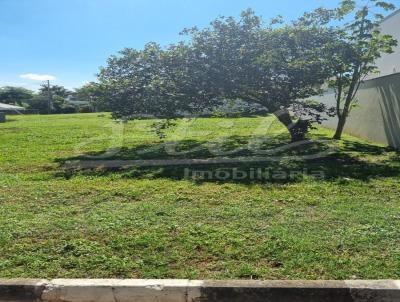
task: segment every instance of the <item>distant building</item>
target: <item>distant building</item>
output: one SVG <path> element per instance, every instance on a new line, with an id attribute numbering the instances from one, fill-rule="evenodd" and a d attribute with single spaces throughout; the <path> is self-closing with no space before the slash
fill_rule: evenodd
<path id="1" fill-rule="evenodd" d="M 70 95 L 66 98 L 66 102 L 73 105 L 79 105 L 77 106 L 84 105 L 90 105 L 90 102 L 89 101 L 77 99 L 77 98 L 71 95 Z"/>
<path id="2" fill-rule="evenodd" d="M 23 107 L 12 105 L 1 103 L 0 104 L 0 112 L 16 112 L 23 111 L 26 109 Z"/>
<path id="3" fill-rule="evenodd" d="M 25 108 L 18 106 L 11 105 L 2 103 L 0 103 L 0 123 L 5 123 L 6 121 L 6 114 L 17 114 L 25 110 Z"/>
<path id="4" fill-rule="evenodd" d="M 377 60 L 376 64 L 380 70 L 379 74 L 373 74 L 368 77 L 368 79 L 372 79 L 393 74 L 400 73 L 400 10 L 396 11 L 384 19 L 381 24 L 381 33 L 393 36 L 394 38 L 398 40 L 398 44 L 393 53 L 391 54 L 385 54 Z"/>

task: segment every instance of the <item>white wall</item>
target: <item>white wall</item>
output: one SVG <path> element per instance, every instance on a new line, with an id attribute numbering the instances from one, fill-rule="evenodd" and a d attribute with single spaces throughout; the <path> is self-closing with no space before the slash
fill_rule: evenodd
<path id="1" fill-rule="evenodd" d="M 358 101 L 357 107 L 352 110 L 345 126 L 345 132 L 371 141 L 385 144 L 400 149 L 400 10 L 398 10 L 383 21 L 381 27 L 382 33 L 391 35 L 398 40 L 399 44 L 394 50 L 394 54 L 384 54 L 377 62 L 380 73 L 369 76 L 366 81 L 362 84 L 356 97 Z M 329 91 L 318 99 L 327 105 L 335 107 L 335 96 L 333 91 Z M 326 127 L 336 129 L 337 123 L 337 117 L 327 119 L 323 124 Z"/>
<path id="2" fill-rule="evenodd" d="M 347 121 L 345 128 L 345 132 L 371 141 L 388 145 L 400 149 L 400 73 L 369 80 L 362 84 L 357 95 L 358 102 L 357 107 L 353 108 Z M 334 108 L 335 104 L 335 97 L 333 91 L 329 91 L 318 100 Z M 335 117 L 323 122 L 323 126 L 330 128 L 335 129 L 337 125 L 337 118 Z"/>
<path id="3" fill-rule="evenodd" d="M 381 58 L 377 60 L 376 64 L 380 70 L 380 73 L 369 76 L 367 79 L 370 79 L 388 75 L 395 73 L 400 73 L 400 9 L 386 18 L 381 24 L 381 32 L 384 34 L 388 34 L 393 36 L 398 42 L 398 46 L 394 49 L 394 53 L 390 54 L 383 54 Z"/>

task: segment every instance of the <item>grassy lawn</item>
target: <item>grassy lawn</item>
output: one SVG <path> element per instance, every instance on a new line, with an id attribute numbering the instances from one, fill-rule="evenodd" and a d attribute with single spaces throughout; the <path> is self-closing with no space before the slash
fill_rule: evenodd
<path id="1" fill-rule="evenodd" d="M 167 131 L 167 138 L 161 139 L 151 130 L 152 120 L 125 123 L 112 122 L 107 113 L 40 116 L 11 116 L 9 122 L 0 125 L 0 277 L 133 278 L 252 279 L 369 279 L 400 278 L 400 153 L 346 135 L 342 142 L 325 141 L 287 149 L 278 148 L 288 143 L 288 135 L 273 118 L 220 118 L 181 120 Z M 193 168 L 216 171 L 237 167 L 244 169 L 258 168 L 285 171 L 322 171 L 324 178 L 315 178 L 306 173 L 291 179 L 185 179 L 183 166 L 143 167 L 115 170 L 101 168 L 76 170 L 62 169 L 66 162 L 92 156 L 95 161 L 107 150 L 107 159 L 169 159 L 227 157 L 248 158 L 255 155 L 254 146 L 258 148 L 258 155 L 267 149 L 282 160 L 207 165 Z M 313 130 L 312 137 L 322 141 L 332 136 L 330 129 Z M 322 152 L 321 156 L 294 159 L 293 155 L 313 155 Z"/>

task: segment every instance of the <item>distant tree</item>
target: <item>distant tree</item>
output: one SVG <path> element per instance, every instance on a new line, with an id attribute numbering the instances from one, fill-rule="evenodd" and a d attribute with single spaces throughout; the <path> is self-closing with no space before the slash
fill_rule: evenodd
<path id="1" fill-rule="evenodd" d="M 61 106 L 60 110 L 56 113 L 61 113 L 66 114 L 75 113 L 79 111 L 79 108 L 73 104 L 65 103 Z"/>
<path id="2" fill-rule="evenodd" d="M 33 91 L 20 87 L 5 86 L 0 88 L 0 102 L 3 103 L 9 104 L 13 104 L 21 106 L 28 101 L 33 98 Z"/>
<path id="3" fill-rule="evenodd" d="M 51 84 L 49 88 L 46 84 L 42 84 L 38 92 L 38 96 L 33 103 L 39 106 L 41 108 L 36 108 L 42 112 L 40 113 L 45 113 L 42 108 L 43 104 L 41 103 L 46 99 L 47 101 L 47 113 L 68 113 L 75 112 L 76 108 L 66 103 L 67 98 L 72 92 L 67 89 L 63 86 L 57 85 L 52 85 Z"/>
<path id="4" fill-rule="evenodd" d="M 54 113 L 62 113 L 64 107 L 66 103 L 65 98 L 58 95 L 56 95 L 52 97 L 52 108 L 51 112 Z"/>
<path id="5" fill-rule="evenodd" d="M 375 65 L 376 61 L 383 53 L 393 53 L 393 47 L 397 45 L 397 41 L 392 36 L 382 34 L 380 30 L 380 23 L 384 17 L 379 11 L 390 11 L 396 8 L 391 3 L 374 0 L 367 1 L 360 7 L 358 6 L 359 2 L 351 0 L 343 0 L 339 8 L 335 10 L 335 20 L 352 19 L 343 26 L 337 29 L 337 40 L 330 47 L 330 65 L 332 69 L 333 76 L 328 84 L 335 90 L 336 98 L 336 113 L 338 117 L 338 122 L 336 131 L 334 135 L 334 139 L 341 139 L 342 133 L 351 110 L 357 102 L 357 93 L 366 76 L 378 71 Z"/>
<path id="6" fill-rule="evenodd" d="M 52 96 L 58 96 L 64 98 L 68 97 L 72 92 L 67 89 L 63 86 L 57 85 L 50 85 L 50 91 Z M 48 94 L 48 87 L 46 84 L 42 84 L 38 92 L 40 95 L 47 96 Z"/>
<path id="7" fill-rule="evenodd" d="M 27 102 L 28 106 L 28 109 L 37 110 L 40 114 L 44 114 L 48 113 L 48 100 L 47 96 L 44 96 L 40 94 L 36 94 Z"/>
<path id="8" fill-rule="evenodd" d="M 104 90 L 104 87 L 98 83 L 94 82 L 91 82 L 86 84 L 81 87 L 74 89 L 73 96 L 79 100 L 84 101 L 88 101 L 91 107 L 98 111 L 110 111 L 109 101 L 106 96 L 107 95 Z M 83 109 L 87 111 L 87 108 Z"/>

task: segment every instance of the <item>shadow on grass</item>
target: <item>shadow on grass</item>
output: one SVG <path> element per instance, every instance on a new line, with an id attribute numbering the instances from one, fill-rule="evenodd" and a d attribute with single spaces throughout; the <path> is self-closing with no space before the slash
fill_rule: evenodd
<path id="1" fill-rule="evenodd" d="M 348 178 L 366 181 L 372 178 L 396 176 L 400 174 L 400 160 L 398 154 L 391 149 L 361 142 L 347 140 L 336 142 L 321 135 L 314 135 L 313 139 L 297 144 L 291 144 L 287 135 L 278 135 L 273 137 L 237 136 L 226 137 L 219 141 L 184 140 L 176 141 L 162 141 L 155 143 L 137 145 L 131 148 L 125 147 L 115 150 L 109 150 L 84 154 L 78 157 L 57 159 L 61 169 L 57 177 L 69 178 L 80 175 L 102 176 L 116 174 L 125 178 L 143 178 L 147 179 L 166 178 L 177 180 L 186 179 L 191 179 L 197 182 L 219 182 L 251 183 L 262 182 L 281 183 L 300 182 L 309 177 L 321 180 L 344 180 Z"/>

